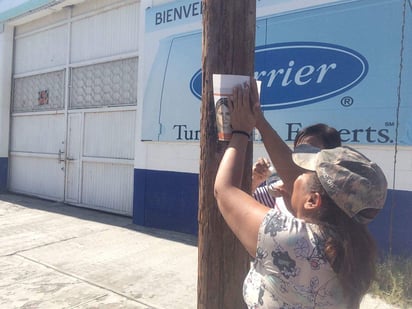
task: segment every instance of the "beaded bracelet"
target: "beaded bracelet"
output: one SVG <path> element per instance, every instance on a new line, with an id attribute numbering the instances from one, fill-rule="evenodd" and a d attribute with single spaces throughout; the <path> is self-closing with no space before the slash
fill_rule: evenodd
<path id="1" fill-rule="evenodd" d="M 250 138 L 250 133 L 249 135 L 246 131 L 238 130 L 232 130 L 232 134 L 240 134 L 244 135 L 248 137 L 249 140 Z"/>

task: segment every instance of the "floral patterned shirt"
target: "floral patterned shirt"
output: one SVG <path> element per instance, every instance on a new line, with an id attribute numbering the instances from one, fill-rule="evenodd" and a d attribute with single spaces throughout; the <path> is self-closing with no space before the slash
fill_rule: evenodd
<path id="1" fill-rule="evenodd" d="M 243 289 L 244 299 L 249 309 L 268 308 L 296 309 L 331 308 L 347 308 L 344 302 L 342 289 L 337 279 L 337 275 L 332 269 L 324 254 L 325 239 L 321 235 L 319 228 L 316 224 L 312 224 L 283 213 L 276 209 L 271 209 L 265 217 L 259 229 L 256 257 L 244 282 Z"/>

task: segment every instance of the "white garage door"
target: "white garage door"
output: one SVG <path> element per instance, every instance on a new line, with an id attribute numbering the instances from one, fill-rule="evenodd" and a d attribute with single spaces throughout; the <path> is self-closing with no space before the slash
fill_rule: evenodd
<path id="1" fill-rule="evenodd" d="M 63 201 L 80 206 L 132 216 L 135 125 L 137 99 L 138 51 L 138 3 L 119 1 L 88 1 L 84 4 L 67 8 L 44 19 L 18 26 L 15 33 L 14 79 L 11 130 L 9 187 L 11 191 L 37 196 L 58 201 Z"/>

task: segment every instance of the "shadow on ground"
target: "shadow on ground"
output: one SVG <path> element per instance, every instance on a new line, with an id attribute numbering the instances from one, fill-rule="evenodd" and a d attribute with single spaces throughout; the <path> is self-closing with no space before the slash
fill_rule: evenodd
<path id="1" fill-rule="evenodd" d="M 60 202 L 57 202 L 35 197 L 7 192 L 0 192 L 0 201 L 16 205 L 27 208 L 50 212 L 66 216 L 74 217 L 83 220 L 91 221 L 115 226 L 124 228 L 167 240 L 178 242 L 193 246 L 197 246 L 198 242 L 197 236 L 172 231 L 156 229 L 133 224 L 132 218 L 125 216 L 92 209 L 85 208 Z"/>

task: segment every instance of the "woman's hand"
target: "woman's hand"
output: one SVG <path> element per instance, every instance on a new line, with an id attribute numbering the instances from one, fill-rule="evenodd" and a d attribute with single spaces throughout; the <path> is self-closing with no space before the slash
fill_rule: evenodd
<path id="1" fill-rule="evenodd" d="M 253 193 L 257 187 L 265 181 L 267 180 L 270 175 L 270 171 L 269 168 L 271 164 L 270 163 L 266 158 L 260 158 L 253 164 L 252 169 L 252 184 L 251 188 Z"/>
<path id="2" fill-rule="evenodd" d="M 244 132 L 250 133 L 255 126 L 256 121 L 254 112 L 253 105 L 250 94 L 251 94 L 250 87 L 246 82 L 244 85 L 239 85 L 233 89 L 233 93 L 231 97 L 231 104 L 229 104 L 230 113 L 231 117 L 231 125 L 233 130 L 246 131 Z"/>
<path id="3" fill-rule="evenodd" d="M 251 87 L 250 88 L 250 97 L 252 109 L 255 116 L 255 125 L 258 129 L 260 126 L 260 124 L 264 123 L 265 120 L 263 112 L 261 108 L 258 89 L 257 85 L 257 81 L 253 78 L 251 78 L 250 83 Z"/>

